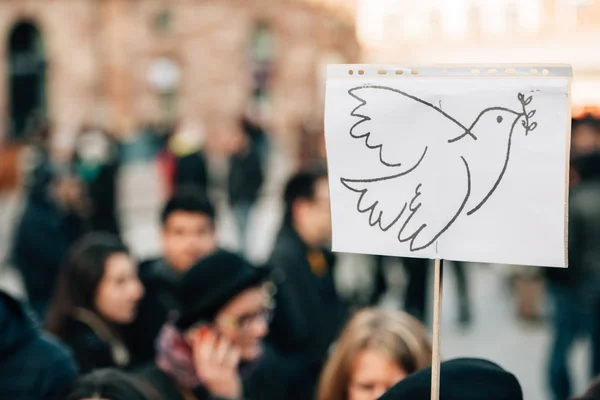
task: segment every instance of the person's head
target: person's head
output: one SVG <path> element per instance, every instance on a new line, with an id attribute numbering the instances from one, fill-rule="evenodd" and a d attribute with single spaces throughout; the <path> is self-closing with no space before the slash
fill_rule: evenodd
<path id="1" fill-rule="evenodd" d="M 218 251 L 200 261 L 183 276 L 176 291 L 181 313 L 175 325 L 189 337 L 195 334 L 197 329 L 209 325 L 239 348 L 242 360 L 251 361 L 259 357 L 262 351 L 262 339 L 268 332 L 268 325 L 271 307 L 269 294 L 265 286 L 268 273 L 268 269 L 254 267 L 238 255 L 223 251 Z"/>
<path id="2" fill-rule="evenodd" d="M 118 238 L 112 235 L 103 233 L 92 233 L 79 240 L 70 251 L 62 274 L 60 283 L 48 317 L 47 326 L 48 330 L 60 337 L 64 334 L 63 325 L 66 318 L 74 315 L 78 309 L 83 309 L 93 312 L 110 324 L 120 325 L 132 322 L 136 315 L 136 307 L 144 293 L 144 289 L 138 277 L 136 265 L 129 254 L 127 249 Z"/>
<path id="3" fill-rule="evenodd" d="M 365 309 L 360 311 L 349 321 L 323 371 L 319 387 L 318 400 L 375 400 L 388 389 L 406 376 L 431 364 L 431 346 L 423 326 L 418 320 L 403 312 L 378 309 Z"/>
<path id="4" fill-rule="evenodd" d="M 195 187 L 183 187 L 166 204 L 161 214 L 162 230 L 162 239 L 164 255 L 169 265 L 177 271 L 185 272 L 201 258 L 215 251 L 217 247 L 217 240 L 215 226 L 215 210 L 211 203 Z"/>
<path id="5" fill-rule="evenodd" d="M 481 359 L 462 358 L 442 362 L 440 368 L 440 377 L 441 383 L 440 400 L 523 400 L 522 390 L 519 382 L 514 375 L 492 362 Z M 431 395 L 431 385 L 432 371 L 431 367 L 427 367 L 409 376 L 387 391 L 379 400 L 429 400 Z"/>
<path id="6" fill-rule="evenodd" d="M 571 400 L 600 400 L 600 376 L 593 381 L 584 395 L 571 398 Z"/>
<path id="7" fill-rule="evenodd" d="M 315 246 L 319 246 L 328 242 L 331 237 L 331 220 L 327 174 L 323 171 L 304 171 L 296 174 L 288 181 L 284 193 L 284 197 L 286 208 L 286 219 L 287 223 L 291 223 L 301 237 L 308 245 Z"/>
<path id="8" fill-rule="evenodd" d="M 238 154 L 243 153 L 249 149 L 251 143 L 249 134 L 242 123 L 236 123 L 232 122 L 221 125 L 219 129 L 219 134 L 222 141 L 225 152 L 229 154 Z"/>
<path id="9" fill-rule="evenodd" d="M 600 146 L 600 125 L 597 120 L 596 120 L 590 116 L 588 116 L 580 120 L 574 120 L 572 124 L 571 141 L 571 154 L 574 156 L 584 155 L 596 151 Z"/>
<path id="10" fill-rule="evenodd" d="M 83 185 L 79 179 L 73 175 L 69 174 L 58 174 L 52 182 L 51 188 L 53 197 L 62 208 L 74 211 L 80 209 L 85 201 L 85 193 Z"/>
<path id="11" fill-rule="evenodd" d="M 81 377 L 75 381 L 67 391 L 63 400 L 89 400 L 93 399 L 112 400 L 159 400 L 159 396 L 151 386 L 143 381 L 134 378 L 116 369 L 100 369 L 92 372 Z"/>

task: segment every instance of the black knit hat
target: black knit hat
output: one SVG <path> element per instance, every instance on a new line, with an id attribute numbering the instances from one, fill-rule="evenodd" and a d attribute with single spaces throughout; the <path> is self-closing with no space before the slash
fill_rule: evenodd
<path id="1" fill-rule="evenodd" d="M 185 330 L 200 320 L 212 321 L 220 309 L 236 296 L 245 290 L 259 285 L 266 280 L 269 273 L 268 268 L 258 268 L 253 266 L 247 261 L 238 255 L 220 250 L 201 260 L 195 265 L 182 277 L 176 292 L 176 296 L 180 307 L 180 315 L 176 322 L 178 329 Z"/>
<path id="2" fill-rule="evenodd" d="M 521 387 L 516 377 L 492 362 L 480 359 L 474 359 L 462 358 L 441 363 L 440 380 L 440 400 L 523 400 Z M 387 391 L 379 400 L 429 400 L 431 393 L 431 366 L 409 376 Z"/>

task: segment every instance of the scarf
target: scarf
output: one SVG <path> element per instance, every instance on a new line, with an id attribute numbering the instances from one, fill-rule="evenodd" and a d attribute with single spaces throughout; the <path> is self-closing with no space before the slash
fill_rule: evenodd
<path id="1" fill-rule="evenodd" d="M 158 337 L 156 347 L 157 352 L 156 363 L 159 369 L 176 380 L 178 384 L 187 389 L 193 389 L 201 385 L 201 383 L 197 376 L 194 365 L 192 350 L 186 341 L 182 333 L 171 323 L 166 323 L 161 330 Z"/>
<path id="2" fill-rule="evenodd" d="M 178 330 L 172 322 L 167 322 L 160 331 L 156 344 L 157 355 L 156 356 L 156 364 L 160 370 L 177 381 L 180 386 L 188 389 L 195 390 L 202 387 L 202 383 L 195 370 L 192 349 L 185 339 L 183 334 Z M 239 370 L 240 376 L 243 382 L 254 372 L 262 360 L 262 356 L 251 362 L 244 362 L 240 363 Z"/>

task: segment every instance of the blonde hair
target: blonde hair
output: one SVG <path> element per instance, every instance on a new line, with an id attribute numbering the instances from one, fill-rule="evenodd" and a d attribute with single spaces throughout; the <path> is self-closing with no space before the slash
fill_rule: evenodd
<path id="1" fill-rule="evenodd" d="M 423 326 L 418 320 L 403 312 L 371 308 L 367 308 L 356 313 L 351 319 L 342 333 L 323 371 L 320 379 L 317 400 L 346 400 L 352 368 L 357 355 L 363 350 L 369 349 L 376 350 L 396 363 L 408 374 L 431 365 L 431 359 L 432 353 L 430 341 Z"/>

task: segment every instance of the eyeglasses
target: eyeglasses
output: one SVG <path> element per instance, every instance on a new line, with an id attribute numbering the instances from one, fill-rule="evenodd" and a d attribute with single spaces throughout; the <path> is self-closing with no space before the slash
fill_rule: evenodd
<path id="1" fill-rule="evenodd" d="M 268 324 L 271 321 L 273 313 L 273 307 L 263 307 L 262 309 L 256 312 L 243 314 L 239 316 L 225 315 L 220 316 L 217 322 L 222 323 L 229 326 L 240 330 L 245 331 L 249 330 L 253 323 L 259 320 L 261 320 Z"/>

